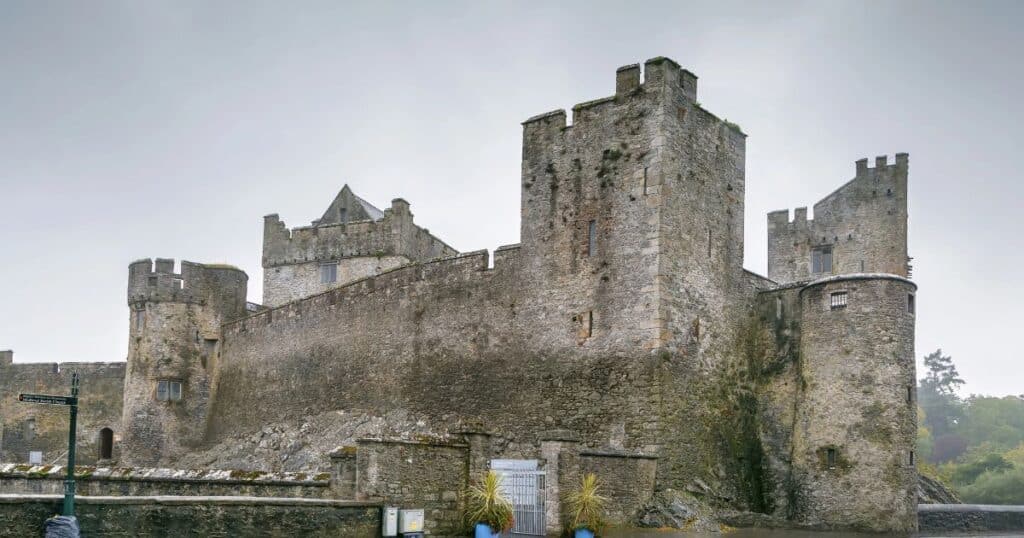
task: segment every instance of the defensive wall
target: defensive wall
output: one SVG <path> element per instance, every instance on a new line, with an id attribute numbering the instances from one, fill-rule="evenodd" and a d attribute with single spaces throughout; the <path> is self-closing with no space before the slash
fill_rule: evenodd
<path id="1" fill-rule="evenodd" d="M 12 351 L 0 351 L 0 453 L 0 462 L 28 462 L 31 451 L 42 451 L 42 462 L 47 463 L 61 461 L 67 448 L 69 409 L 64 406 L 24 403 L 16 400 L 19 393 L 36 393 L 58 395 L 70 395 L 71 373 L 78 372 L 81 382 L 80 409 L 77 428 L 78 460 L 88 465 L 101 459 L 101 438 L 107 428 L 111 441 L 112 458 L 120 457 L 121 415 L 126 364 L 122 362 L 106 363 L 14 363 Z"/>

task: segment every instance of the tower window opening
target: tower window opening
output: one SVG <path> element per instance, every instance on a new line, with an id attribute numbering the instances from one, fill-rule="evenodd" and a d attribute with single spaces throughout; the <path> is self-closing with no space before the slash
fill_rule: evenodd
<path id="1" fill-rule="evenodd" d="M 147 278 L 147 285 L 151 287 L 156 287 L 158 283 L 158 279 L 156 276 L 152 276 Z"/>
<path id="2" fill-rule="evenodd" d="M 328 263 L 326 264 L 321 264 L 320 271 L 321 283 L 327 284 L 337 282 L 337 275 L 338 263 Z"/>
<path id="3" fill-rule="evenodd" d="M 648 169 L 646 166 L 643 170 L 643 194 L 646 195 L 648 194 Z"/>
<path id="4" fill-rule="evenodd" d="M 908 294 L 907 305 L 908 313 L 912 314 L 916 314 L 915 300 L 915 296 L 912 294 Z"/>
<path id="5" fill-rule="evenodd" d="M 915 463 L 915 453 L 912 449 L 910 452 L 909 450 L 909 465 L 914 467 Z"/>
<path id="6" fill-rule="evenodd" d="M 180 381 L 166 380 L 159 380 L 157 386 L 156 397 L 158 401 L 178 401 L 182 399 L 182 385 Z"/>
<path id="7" fill-rule="evenodd" d="M 596 220 L 590 220 L 588 224 L 588 251 L 587 249 L 588 256 L 592 256 L 596 255 L 597 245 L 597 235 Z"/>
<path id="8" fill-rule="evenodd" d="M 909 385 L 906 388 L 906 397 L 907 403 L 912 403 L 913 401 L 913 386 Z"/>
<path id="9" fill-rule="evenodd" d="M 826 454 L 826 465 L 828 469 L 836 469 L 836 448 L 828 448 Z"/>
<path id="10" fill-rule="evenodd" d="M 113 433 L 112 429 L 106 427 L 100 430 L 100 452 L 99 459 L 111 459 L 113 450 Z"/>
<path id="11" fill-rule="evenodd" d="M 343 207 L 339 209 L 339 222 L 342 223 L 346 223 L 347 221 L 347 208 Z"/>
<path id="12" fill-rule="evenodd" d="M 144 329 L 145 319 L 145 311 L 141 309 L 134 312 L 135 330 L 137 331 L 141 331 Z"/>
<path id="13" fill-rule="evenodd" d="M 832 256 L 833 258 L 832 245 L 823 246 L 812 248 L 811 259 L 812 273 L 815 274 L 828 273 L 832 273 Z"/>
<path id="14" fill-rule="evenodd" d="M 830 298 L 830 309 L 835 310 L 845 308 L 847 305 L 848 292 L 843 291 L 831 293 Z"/>
<path id="15" fill-rule="evenodd" d="M 179 290 L 184 288 L 184 280 L 182 279 L 173 279 L 172 282 L 172 287 Z"/>

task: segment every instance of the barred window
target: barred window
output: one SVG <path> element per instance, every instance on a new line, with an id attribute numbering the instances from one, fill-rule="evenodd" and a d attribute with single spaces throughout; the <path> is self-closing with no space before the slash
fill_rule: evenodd
<path id="1" fill-rule="evenodd" d="M 328 283 L 333 283 L 337 281 L 337 273 L 338 263 L 330 263 L 328 264 L 321 264 L 320 269 L 321 283 L 327 284 Z"/>
<path id="2" fill-rule="evenodd" d="M 177 401 L 182 399 L 182 385 L 180 381 L 166 380 L 159 380 L 157 386 L 156 397 L 158 401 Z"/>
<path id="3" fill-rule="evenodd" d="M 813 247 L 811 255 L 812 274 L 831 273 L 832 271 L 832 246 Z"/>
<path id="4" fill-rule="evenodd" d="M 831 293 L 830 300 L 830 306 L 832 310 L 841 309 L 847 307 L 847 299 L 848 295 L 846 291 L 837 292 Z"/>

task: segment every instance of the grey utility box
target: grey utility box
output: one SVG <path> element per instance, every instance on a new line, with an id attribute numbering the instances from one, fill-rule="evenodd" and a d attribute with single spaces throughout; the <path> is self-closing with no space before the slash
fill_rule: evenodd
<path id="1" fill-rule="evenodd" d="M 424 509 L 411 509 L 409 510 L 399 510 L 399 533 L 404 534 L 418 534 L 424 532 Z"/>
<path id="2" fill-rule="evenodd" d="M 382 511 L 382 536 L 387 537 L 394 537 L 398 535 L 398 515 L 399 511 L 397 507 L 385 507 Z"/>

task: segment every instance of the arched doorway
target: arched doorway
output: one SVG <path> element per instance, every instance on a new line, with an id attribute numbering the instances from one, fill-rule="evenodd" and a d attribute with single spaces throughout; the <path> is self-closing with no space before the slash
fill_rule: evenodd
<path id="1" fill-rule="evenodd" d="M 103 428 L 100 432 L 100 459 L 106 460 L 112 458 L 113 444 L 113 431 L 109 428 Z"/>

